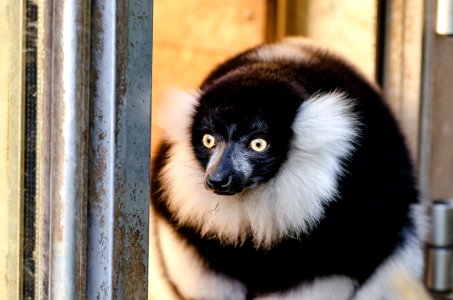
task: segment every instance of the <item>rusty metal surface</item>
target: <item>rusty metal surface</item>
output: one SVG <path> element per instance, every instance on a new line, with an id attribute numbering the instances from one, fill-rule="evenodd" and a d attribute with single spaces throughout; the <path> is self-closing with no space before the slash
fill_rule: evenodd
<path id="1" fill-rule="evenodd" d="M 52 18 L 53 0 L 35 0 L 38 10 L 38 16 L 37 27 L 39 39 L 38 40 L 38 52 L 37 69 L 38 73 L 37 114 L 38 119 L 36 156 L 37 158 L 36 216 L 37 221 L 36 228 L 36 267 L 35 282 L 36 286 L 35 299 L 49 299 L 49 267 L 50 233 L 50 178 L 51 170 L 50 166 L 51 132 L 51 103 L 52 81 Z"/>
<path id="2" fill-rule="evenodd" d="M 145 299 L 147 295 L 148 243 L 149 204 L 150 188 L 150 147 L 151 83 L 152 27 L 152 0 L 145 1 L 131 0 L 128 4 L 128 30 L 126 75 L 126 93 L 118 96 L 119 106 L 124 107 L 125 121 L 117 127 L 118 139 L 127 147 L 119 147 L 116 154 L 125 166 L 119 171 L 125 176 L 123 181 L 117 184 L 119 204 L 114 214 L 118 217 L 118 230 L 124 238 L 117 240 L 116 247 L 121 243 L 123 249 L 118 266 L 121 270 L 122 278 L 118 281 L 117 294 L 127 295 L 131 299 Z"/>
<path id="3" fill-rule="evenodd" d="M 91 43 L 91 87 L 90 120 L 90 148 L 88 222 L 89 222 L 87 268 L 87 292 L 90 299 L 112 299 L 113 248 L 114 236 L 113 231 L 115 198 L 114 179 L 115 161 L 115 111 L 116 51 L 115 45 L 116 37 L 116 2 L 107 0 L 101 1 L 94 0 L 92 4 Z"/>
<path id="4" fill-rule="evenodd" d="M 105 0 L 93 0 L 91 52 L 91 82 L 92 80 L 90 119 L 89 224 L 87 290 L 89 299 L 147 299 L 148 220 L 150 183 L 149 175 L 151 84 L 152 1 L 124 0 L 112 2 Z"/>
<path id="5" fill-rule="evenodd" d="M 85 294 L 85 267 L 86 193 L 87 123 L 87 98 L 88 45 L 87 36 L 89 32 L 87 25 L 90 1 L 62 0 L 53 2 L 52 88 L 51 127 L 51 170 L 50 187 L 51 225 L 50 284 L 50 299 L 75 299 L 83 298 Z"/>

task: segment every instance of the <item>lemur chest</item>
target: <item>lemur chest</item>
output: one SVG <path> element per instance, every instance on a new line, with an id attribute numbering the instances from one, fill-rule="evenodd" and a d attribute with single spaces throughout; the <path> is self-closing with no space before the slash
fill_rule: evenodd
<path id="1" fill-rule="evenodd" d="M 256 249 L 252 242 L 246 242 L 240 245 L 225 245 L 214 239 L 202 238 L 185 230 L 175 236 L 187 242 L 188 248 L 180 249 L 185 252 L 189 248 L 195 253 L 199 262 L 205 266 L 207 270 L 217 274 L 221 274 L 239 281 L 245 285 L 249 290 L 253 290 L 257 293 L 269 293 L 291 289 L 305 283 L 311 283 L 318 279 L 333 276 L 344 276 L 353 279 L 358 282 L 362 281 L 372 272 L 370 266 L 357 264 L 360 259 L 347 243 L 340 243 L 338 239 L 332 236 L 323 238 L 317 236 L 309 237 L 289 238 L 267 249 Z M 359 265 L 362 269 L 353 267 Z"/>

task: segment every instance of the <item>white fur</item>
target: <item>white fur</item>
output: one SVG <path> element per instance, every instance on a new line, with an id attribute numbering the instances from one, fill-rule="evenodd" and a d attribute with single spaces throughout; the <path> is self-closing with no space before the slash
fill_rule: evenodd
<path id="1" fill-rule="evenodd" d="M 155 118 L 155 124 L 163 130 L 164 138 L 171 141 L 183 141 L 187 139 L 190 125 L 196 104 L 198 103 L 199 91 L 197 90 L 190 93 L 179 89 L 172 89 L 167 92 L 161 104 L 157 106 L 158 113 Z"/>
<path id="2" fill-rule="evenodd" d="M 151 299 L 177 299 L 177 296 L 173 294 L 163 274 L 161 262 L 157 262 L 162 253 L 166 271 L 171 281 L 177 286 L 178 290 L 185 298 L 196 299 L 244 299 L 246 294 L 246 288 L 239 282 L 230 278 L 214 273 L 206 268 L 203 261 L 191 247 L 177 237 L 171 228 L 163 221 L 159 219 L 154 219 L 153 226 L 159 226 L 159 243 L 163 252 L 159 253 L 154 250 L 151 256 L 150 274 L 150 291 Z M 386 260 L 356 293 L 352 300 L 400 300 L 404 299 L 425 300 L 430 299 L 419 279 L 422 275 L 423 267 L 422 244 L 419 239 L 414 236 L 408 239 L 405 245 Z M 290 300 L 294 299 L 307 300 L 350 300 L 358 283 L 345 276 L 334 276 L 319 278 L 310 283 L 305 283 L 286 292 L 269 294 L 257 298 L 257 300 Z M 152 233 L 152 238 L 157 238 Z"/>
<path id="3" fill-rule="evenodd" d="M 413 221 L 415 225 L 415 234 L 421 242 L 426 242 L 426 238 L 428 237 L 428 233 L 430 229 L 430 222 L 427 211 L 428 211 L 428 204 L 427 200 L 420 200 L 420 204 L 412 204 L 410 212 L 410 216 Z"/>
<path id="4" fill-rule="evenodd" d="M 185 299 L 205 299 L 238 300 L 245 299 L 246 289 L 239 281 L 231 279 L 225 276 L 209 271 L 200 258 L 196 251 L 189 245 L 178 238 L 171 227 L 164 221 L 158 220 L 159 234 L 159 242 L 161 246 L 161 252 L 167 273 L 171 282 L 177 284 L 177 289 Z"/>
<path id="5" fill-rule="evenodd" d="M 315 49 L 320 49 L 311 42 L 302 38 L 288 38 L 279 43 L 275 44 L 270 44 L 264 45 L 251 52 L 249 55 L 250 58 L 256 58 L 262 61 L 273 61 L 282 59 L 287 60 L 298 62 L 309 60 L 313 60 L 311 53 Z"/>
<path id="6" fill-rule="evenodd" d="M 276 293 L 257 298 L 257 300 L 292 300 L 296 299 L 301 300 L 345 300 L 350 299 L 353 294 L 355 287 L 357 283 L 349 277 L 343 276 L 333 276 L 329 277 L 317 279 L 310 283 L 304 284 L 297 288 L 284 293 Z"/>
<path id="7" fill-rule="evenodd" d="M 413 236 L 408 238 L 406 244 L 394 254 L 387 259 L 376 271 L 372 276 L 360 289 L 353 300 L 377 300 L 384 299 L 389 300 L 412 299 L 429 299 L 420 282 L 422 276 L 424 264 L 423 257 L 422 244 L 417 237 Z M 410 298 L 406 295 L 412 295 Z"/>
<path id="8" fill-rule="evenodd" d="M 320 52 L 333 56 L 338 56 L 333 52 L 325 49 L 315 42 L 306 38 L 296 37 L 289 37 L 282 40 L 280 43 L 263 45 L 248 54 L 248 58 L 253 58 L 264 61 L 287 60 L 297 62 L 312 61 L 317 59 L 317 56 L 313 53 Z"/>
<path id="9" fill-rule="evenodd" d="M 149 299 L 179 300 L 178 295 L 173 292 L 167 277 L 176 287 L 181 296 L 187 299 L 225 299 L 240 300 L 246 298 L 246 289 L 244 285 L 237 281 L 208 270 L 203 261 L 193 248 L 178 238 L 170 227 L 152 212 L 152 225 L 159 230 L 158 236 L 154 235 L 154 230 L 151 230 L 151 238 L 152 244 L 150 257 L 149 278 L 150 282 L 149 291 Z M 259 300 L 290 300 L 294 299 L 309 300 L 343 300 L 350 299 L 356 285 L 356 281 L 344 276 L 332 276 L 318 279 L 311 283 L 304 284 L 285 293 L 275 293 L 256 298 Z M 156 242 L 160 245 L 162 251 L 157 251 Z"/>
<path id="10" fill-rule="evenodd" d="M 277 59 L 283 59 L 297 61 L 303 61 L 309 59 L 309 56 L 304 54 L 303 50 L 299 47 L 289 44 L 277 44 L 273 45 L 265 45 L 259 48 L 255 52 L 251 52 L 249 55 L 250 58 L 256 58 L 262 61 L 273 61 Z"/>
<path id="11" fill-rule="evenodd" d="M 327 49 L 312 40 L 299 37 L 289 37 L 284 39 L 280 42 L 275 44 L 270 44 L 264 45 L 250 52 L 247 56 L 251 59 L 257 59 L 265 62 L 283 60 L 296 62 L 304 62 L 306 61 L 315 62 L 320 59 L 318 53 L 326 56 L 335 57 L 347 64 L 358 73 L 361 73 L 356 67 L 349 62 L 344 61 L 336 52 L 331 49 Z M 375 91 L 379 93 L 380 89 L 376 83 L 362 75 L 362 76 Z M 321 61 L 317 62 L 321 64 Z"/>
<path id="12" fill-rule="evenodd" d="M 158 232 L 158 225 L 157 227 L 158 218 L 152 208 L 150 212 L 149 235 L 150 244 L 149 251 L 150 251 L 149 256 L 148 279 L 149 283 L 148 288 L 148 299 L 153 300 L 161 299 L 172 300 L 179 300 L 178 295 L 174 293 L 169 282 L 166 279 L 166 274 L 167 272 L 165 264 L 161 256 L 160 247 L 158 238 L 162 233 Z"/>
<path id="13" fill-rule="evenodd" d="M 342 173 L 342 159 L 347 159 L 353 150 L 353 144 L 358 135 L 358 123 L 351 110 L 353 101 L 338 93 L 332 93 L 316 96 L 304 102 L 300 107 L 293 125 L 295 136 L 286 162 L 279 173 L 270 182 L 245 191 L 241 194 L 232 196 L 218 196 L 204 188 L 204 172 L 195 158 L 190 143 L 188 112 L 182 111 L 183 117 L 174 116 L 176 109 L 167 110 L 172 116 L 173 121 L 188 122 L 165 127 L 166 137 L 173 143 L 167 164 L 162 171 L 161 177 L 164 182 L 170 211 L 176 216 L 179 223 L 190 225 L 199 229 L 202 235 L 216 237 L 225 243 L 234 244 L 242 243 L 248 232 L 252 233 L 256 247 L 268 247 L 285 236 L 309 231 L 321 218 L 326 204 L 335 199 L 338 180 Z M 193 108 L 185 108 L 191 112 Z M 193 104 L 197 101 L 187 101 Z M 186 129 L 185 134 L 180 129 Z"/>
<path id="14" fill-rule="evenodd" d="M 218 143 L 214 149 L 212 150 L 211 151 L 211 156 L 208 162 L 206 169 L 206 174 L 209 174 L 213 172 L 220 161 L 225 150 L 225 144 L 223 143 Z"/>
<path id="15" fill-rule="evenodd" d="M 234 151 L 234 154 L 232 158 L 233 166 L 236 171 L 242 173 L 244 177 L 245 178 L 249 178 L 252 173 L 252 167 L 249 162 L 249 156 L 246 152 L 242 151 Z"/>

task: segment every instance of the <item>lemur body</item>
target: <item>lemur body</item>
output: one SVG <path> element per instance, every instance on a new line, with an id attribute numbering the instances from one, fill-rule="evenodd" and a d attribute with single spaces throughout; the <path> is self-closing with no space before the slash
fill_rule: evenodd
<path id="1" fill-rule="evenodd" d="M 164 141 L 154 161 L 152 186 L 153 194 L 152 258 L 150 287 L 158 298 L 217 299 L 397 299 L 395 282 L 403 280 L 414 282 L 421 276 L 423 267 L 421 240 L 423 233 L 423 217 L 410 157 L 398 125 L 377 88 L 340 58 L 306 41 L 287 40 L 280 43 L 263 45 L 244 52 L 222 64 L 209 75 L 197 92 L 172 92 L 161 113 L 159 125 L 164 129 Z"/>

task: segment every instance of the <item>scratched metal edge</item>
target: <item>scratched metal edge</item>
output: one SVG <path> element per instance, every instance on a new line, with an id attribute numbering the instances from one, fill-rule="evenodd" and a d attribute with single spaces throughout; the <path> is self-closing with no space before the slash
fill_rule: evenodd
<path id="1" fill-rule="evenodd" d="M 127 21 L 128 26 L 124 26 L 118 21 L 117 64 L 119 76 L 117 82 L 116 143 L 116 151 L 115 190 L 117 204 L 115 208 L 115 225 L 114 266 L 115 270 L 114 285 L 114 298 L 146 299 L 147 293 L 149 199 L 150 185 L 149 170 L 150 148 L 151 76 L 152 30 L 152 0 L 145 1 L 129 0 L 121 2 L 119 9 L 120 13 L 117 20 Z"/>
<path id="2" fill-rule="evenodd" d="M 81 300 L 86 299 L 87 292 L 86 288 L 87 282 L 87 244 L 88 218 L 87 214 L 88 204 L 88 169 L 89 135 L 89 123 L 90 67 L 90 44 L 91 34 L 90 30 L 91 24 L 91 0 L 86 0 L 82 1 L 77 1 L 81 11 L 78 21 L 81 27 L 77 28 L 81 39 L 80 52 L 81 57 L 79 69 L 81 80 L 80 86 L 77 90 L 77 99 L 83 99 L 81 109 L 77 110 L 78 114 L 77 118 L 81 124 L 81 132 L 80 141 L 81 147 L 80 151 L 81 159 L 80 161 L 82 165 L 78 171 L 78 177 L 80 181 L 80 186 L 77 192 L 77 218 L 76 222 L 77 226 L 76 235 L 77 246 L 76 261 L 76 278 L 77 298 Z"/>
<path id="3" fill-rule="evenodd" d="M 50 122 L 51 106 L 51 54 L 52 32 L 52 0 L 35 0 L 34 2 L 38 8 L 38 15 L 37 26 L 38 30 L 37 51 L 37 125 L 37 129 L 36 154 L 37 158 L 36 175 L 36 252 L 35 299 L 49 299 L 49 279 L 50 221 L 50 142 L 50 138 L 51 126 Z"/>
<path id="4" fill-rule="evenodd" d="M 115 147 L 114 121 L 115 115 L 115 82 L 116 76 L 115 57 L 116 51 L 115 46 L 116 32 L 115 28 L 116 18 L 116 2 L 105 0 L 93 0 L 92 5 L 91 42 L 91 61 L 90 120 L 89 183 L 88 218 L 87 295 L 90 299 L 112 299 L 113 247 L 114 238 L 113 231 L 113 212 L 115 204 L 114 191 L 114 171 L 115 161 L 114 157 Z"/>
<path id="5" fill-rule="evenodd" d="M 116 30 L 117 34 L 116 46 L 116 67 L 117 69 L 115 104 L 115 169 L 114 173 L 115 181 L 114 187 L 115 191 L 115 202 L 114 215 L 115 223 L 113 228 L 114 232 L 113 259 L 114 257 L 113 266 L 114 271 L 112 275 L 113 287 L 113 299 L 123 299 L 123 278 L 121 269 L 122 265 L 123 241 L 125 237 L 124 232 L 119 224 L 119 219 L 126 217 L 118 207 L 119 203 L 118 199 L 119 195 L 123 195 L 123 180 L 116 180 L 125 176 L 124 167 L 124 157 L 123 148 L 126 147 L 124 139 L 125 132 L 122 129 L 125 116 L 124 109 L 127 93 L 126 85 L 127 77 L 126 71 L 127 61 L 127 42 L 128 36 L 127 34 L 128 26 L 124 26 L 124 23 L 128 23 L 128 4 L 127 0 L 119 0 L 117 3 Z"/>
<path id="6" fill-rule="evenodd" d="M 91 1 L 53 1 L 52 77 L 51 154 L 50 199 L 51 203 L 51 224 L 50 281 L 50 297 L 57 299 L 85 299 L 85 288 L 86 215 L 86 206 L 87 190 L 86 186 L 87 140 L 87 103 L 88 99 L 89 37 L 89 16 Z"/>

